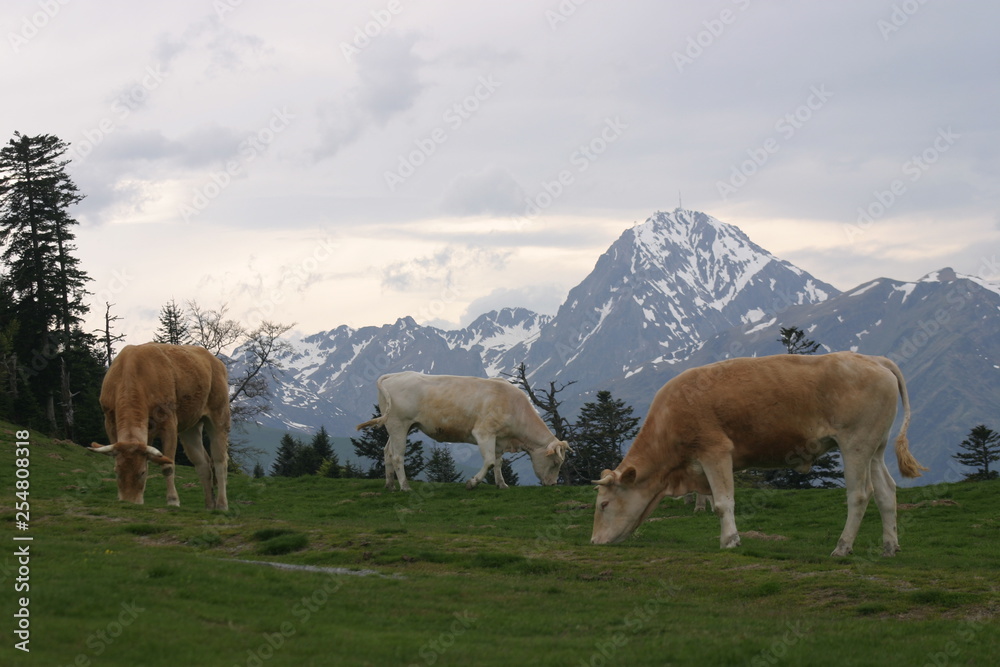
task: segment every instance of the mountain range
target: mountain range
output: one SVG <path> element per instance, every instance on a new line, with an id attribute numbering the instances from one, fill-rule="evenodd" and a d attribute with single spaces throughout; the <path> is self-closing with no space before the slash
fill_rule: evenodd
<path id="1" fill-rule="evenodd" d="M 877 278 L 844 293 L 755 244 L 739 229 L 698 211 L 658 212 L 624 232 L 597 261 L 593 271 L 570 292 L 554 317 L 514 307 L 484 313 L 463 329 L 448 330 L 422 325 L 407 315 L 391 324 L 354 329 L 346 326 L 288 340 L 291 351 L 282 357 L 272 385 L 273 411 L 262 420 L 267 428 L 312 432 L 324 425 L 332 435 L 351 435 L 356 424 L 369 418 L 376 402 L 375 379 L 384 373 L 413 370 L 429 373 L 496 377 L 525 363 L 532 384 L 570 383 L 560 395 L 563 413 L 571 417 L 599 390 L 608 389 L 644 417 L 657 388 L 685 369 L 728 358 L 784 353 L 779 340 L 781 327 L 799 327 L 825 351 L 846 350 L 888 356 L 899 364 L 907 380 L 913 414 L 910 432 L 911 449 L 919 461 L 931 468 L 916 484 L 962 478 L 951 456 L 972 427 L 982 423 L 1000 431 L 1000 285 L 945 268 L 914 282 Z"/>

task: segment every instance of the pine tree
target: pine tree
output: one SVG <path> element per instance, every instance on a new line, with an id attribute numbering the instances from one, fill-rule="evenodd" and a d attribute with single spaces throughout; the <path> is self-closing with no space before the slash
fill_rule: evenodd
<path id="1" fill-rule="evenodd" d="M 585 484 L 600 477 L 603 470 L 616 468 L 623 458 L 622 446 L 637 435 L 639 418 L 632 416 L 633 409 L 620 399 L 614 399 L 610 391 L 602 390 L 597 393 L 596 401 L 586 403 L 582 408 L 575 426 L 574 451 L 566 461 L 564 475 L 570 484 Z"/>
<path id="2" fill-rule="evenodd" d="M 969 481 L 980 481 L 994 479 L 1000 475 L 997 470 L 990 470 L 990 464 L 1000 460 L 1000 433 L 995 432 L 984 425 L 978 425 L 971 430 L 967 439 L 963 440 L 959 447 L 963 451 L 953 454 L 953 458 L 963 465 L 975 468 L 976 472 L 966 474 L 964 480 Z"/>
<path id="3" fill-rule="evenodd" d="M 192 340 L 183 310 L 177 305 L 175 300 L 172 300 L 160 308 L 159 325 L 154 335 L 154 341 L 176 345 L 187 344 Z"/>
<path id="4" fill-rule="evenodd" d="M 91 365 L 97 361 L 92 338 L 78 331 L 87 311 L 85 285 L 90 279 L 80 267 L 75 251 L 73 226 L 78 222 L 68 215 L 68 209 L 84 199 L 66 172 L 68 161 L 62 158 L 69 146 L 53 135 L 25 136 L 15 131 L 14 137 L 0 151 L 0 261 L 6 268 L 5 287 L 0 296 L 5 302 L 0 308 L 15 314 L 16 324 L 12 348 L 20 386 L 16 389 L 21 399 L 28 398 L 35 404 L 33 409 L 18 414 L 18 407 L 28 407 L 16 398 L 13 418 L 30 425 L 35 414 L 44 414 L 51 429 L 72 437 L 75 431 L 76 398 L 84 386 L 73 376 L 80 369 L 73 363 Z M 74 354 L 69 354 L 72 346 L 81 346 Z"/>
<path id="5" fill-rule="evenodd" d="M 351 443 L 358 458 L 371 460 L 371 464 L 366 474 L 368 478 L 377 479 L 385 476 L 384 451 L 389 439 L 387 430 L 383 427 L 378 427 L 364 430 L 361 436 L 356 438 L 352 437 Z M 404 465 L 406 473 L 408 479 L 415 479 L 425 468 L 426 462 L 423 456 L 423 448 L 420 441 L 413 442 L 407 436 L 404 458 Z M 381 416 L 380 408 L 376 404 L 372 415 L 373 419 Z M 417 429 L 412 428 L 410 434 Z"/>
<path id="6" fill-rule="evenodd" d="M 510 461 L 504 457 L 502 460 L 501 467 L 505 480 L 509 486 L 515 486 L 519 485 L 519 475 L 514 470 Z"/>
<path id="7" fill-rule="evenodd" d="M 253 478 L 258 479 L 265 477 L 265 471 L 263 467 L 259 461 L 255 463 L 253 471 Z"/>
<path id="8" fill-rule="evenodd" d="M 797 354 L 810 355 L 815 353 L 820 349 L 820 344 L 809 339 L 804 338 L 805 334 L 800 328 L 792 326 L 788 328 L 780 327 L 780 338 L 777 340 L 784 345 L 788 354 Z"/>
<path id="9" fill-rule="evenodd" d="M 333 449 L 329 434 L 325 428 L 325 426 L 321 426 L 313 438 L 311 445 L 315 458 L 320 462 L 315 474 L 326 477 L 336 478 L 340 476 L 340 467 L 339 458 Z"/>
<path id="10" fill-rule="evenodd" d="M 302 442 L 295 438 L 290 434 L 286 433 L 281 439 L 275 460 L 272 464 L 271 471 L 271 475 L 277 477 L 297 477 L 303 474 L 301 463 L 301 458 L 300 451 L 304 446 Z"/>
<path id="11" fill-rule="evenodd" d="M 814 459 L 810 470 L 804 473 L 788 468 L 753 471 L 762 479 L 765 486 L 782 489 L 832 488 L 840 486 L 844 476 L 839 451 L 830 451 Z M 780 329 L 781 337 L 777 340 L 785 346 L 788 354 L 812 355 L 820 349 L 820 343 L 806 338 L 802 330 L 794 326 Z"/>
<path id="12" fill-rule="evenodd" d="M 462 476 L 456 466 L 455 461 L 450 451 L 446 447 L 431 446 L 431 455 L 427 463 L 426 470 L 427 481 L 439 483 L 452 483 L 460 481 Z"/>
<path id="13" fill-rule="evenodd" d="M 365 471 L 358 465 L 350 461 L 346 461 L 341 468 L 341 476 L 345 478 L 365 478 L 366 476 Z"/>

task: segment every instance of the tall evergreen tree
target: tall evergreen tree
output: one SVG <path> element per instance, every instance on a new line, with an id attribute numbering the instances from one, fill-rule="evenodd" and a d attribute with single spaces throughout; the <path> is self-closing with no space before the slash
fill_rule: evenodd
<path id="1" fill-rule="evenodd" d="M 439 483 L 452 483 L 460 481 L 462 476 L 456 466 L 455 461 L 450 451 L 445 447 L 431 446 L 431 455 L 429 459 L 425 470 L 428 481 Z"/>
<path id="2" fill-rule="evenodd" d="M 160 308 L 159 325 L 154 335 L 154 340 L 157 342 L 178 345 L 190 343 L 192 339 L 183 309 L 178 306 L 175 300 L 172 300 Z"/>
<path id="3" fill-rule="evenodd" d="M 990 470 L 990 464 L 1000 461 L 1000 434 L 988 428 L 984 425 L 978 425 L 971 430 L 968 436 L 959 446 L 962 451 L 951 456 L 963 465 L 975 468 L 976 472 L 965 474 L 965 481 L 975 481 L 995 479 L 1000 475 L 997 470 Z"/>
<path id="4" fill-rule="evenodd" d="M 602 390 L 596 394 L 596 401 L 586 403 L 582 408 L 574 429 L 574 453 L 567 458 L 563 475 L 570 484 L 587 484 L 592 480 L 600 478 L 602 470 L 616 468 L 623 458 L 622 446 L 637 435 L 640 418 L 632 416 L 633 409 L 620 399 L 614 399 L 610 391 Z"/>
<path id="5" fill-rule="evenodd" d="M 325 428 L 325 426 L 321 426 L 314 436 L 311 442 L 312 447 L 321 460 L 326 460 L 331 459 L 334 455 L 333 449 L 329 434 Z"/>
<path id="6" fill-rule="evenodd" d="M 385 473 L 384 456 L 384 451 L 389 439 L 387 430 L 383 427 L 366 429 L 360 437 L 350 439 L 356 455 L 360 458 L 370 460 L 371 464 L 366 474 L 368 478 L 376 479 L 384 477 Z M 425 468 L 426 462 L 423 456 L 423 448 L 420 441 L 411 441 L 407 436 L 404 458 L 404 465 L 406 473 L 408 479 L 415 479 Z M 376 418 L 381 416 L 380 408 L 376 404 L 371 418 Z M 417 429 L 412 428 L 410 434 Z"/>
<path id="7" fill-rule="evenodd" d="M 303 474 L 301 466 L 301 458 L 300 451 L 304 446 L 302 442 L 295 438 L 290 434 L 286 433 L 281 439 L 275 460 L 272 464 L 271 469 L 271 475 L 277 477 L 281 476 L 286 477 L 295 477 Z"/>
<path id="8" fill-rule="evenodd" d="M 325 463 L 335 458 L 329 436 L 325 428 L 321 426 L 308 445 L 301 445 L 298 449 L 293 468 L 297 475 L 317 475 Z M 329 473 L 329 466 L 325 472 Z"/>
<path id="9" fill-rule="evenodd" d="M 91 365 L 96 361 L 91 338 L 78 332 L 87 310 L 85 285 L 90 279 L 80 267 L 75 251 L 73 226 L 77 224 L 67 210 L 84 198 L 66 172 L 68 145 L 53 135 L 25 136 L 16 131 L 13 139 L 0 149 L 0 259 L 6 267 L 6 287 L 0 296 L 6 302 L 0 309 L 16 313 L 17 323 L 13 344 L 20 385 L 18 393 L 42 404 L 27 414 L 13 414 L 22 423 L 31 424 L 33 415 L 43 412 L 51 430 L 73 437 L 77 412 L 74 399 L 83 387 L 72 376 L 78 370 L 73 362 Z M 72 346 L 81 346 L 78 354 L 69 354 Z"/>

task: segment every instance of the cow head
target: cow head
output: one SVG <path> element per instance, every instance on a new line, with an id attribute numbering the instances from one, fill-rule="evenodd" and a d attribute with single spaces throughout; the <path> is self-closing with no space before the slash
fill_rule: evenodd
<path id="1" fill-rule="evenodd" d="M 542 484 L 547 486 L 556 485 L 560 469 L 566 458 L 567 453 L 572 451 L 568 444 L 564 441 L 553 440 L 547 447 L 529 450 L 534 472 Z"/>
<path id="2" fill-rule="evenodd" d="M 116 443 L 111 445 L 101 446 L 93 442 L 90 450 L 115 457 L 115 470 L 118 489 L 118 499 L 138 504 L 143 504 L 149 462 L 165 465 L 170 465 L 174 462 L 155 448 L 142 443 Z"/>
<path id="3" fill-rule="evenodd" d="M 656 506 L 663 494 L 652 491 L 650 481 L 641 477 L 634 466 L 628 464 L 622 470 L 603 470 L 601 479 L 593 482 L 597 489 L 597 496 L 593 529 L 591 543 L 596 544 L 618 543 L 627 538 L 646 518 Z"/>

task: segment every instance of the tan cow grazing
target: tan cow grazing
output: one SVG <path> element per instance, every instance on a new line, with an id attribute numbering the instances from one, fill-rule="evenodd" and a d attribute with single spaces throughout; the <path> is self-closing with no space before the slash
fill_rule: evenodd
<path id="1" fill-rule="evenodd" d="M 440 442 L 477 444 L 484 461 L 482 468 L 467 482 L 466 487 L 472 489 L 481 482 L 492 466 L 498 488 L 507 488 L 499 466 L 503 452 L 528 451 L 535 472 L 543 485 L 554 485 L 569 448 L 568 444 L 553 435 L 520 389 L 501 379 L 425 374 L 408 371 L 380 376 L 377 381 L 378 397 L 381 416 L 358 425 L 357 430 L 384 425 L 390 435 L 385 450 L 386 489 L 394 489 L 393 472 L 398 480 L 401 490 L 410 490 L 403 465 L 407 433 L 414 425 L 427 435 Z"/>
<path id="2" fill-rule="evenodd" d="M 911 412 L 905 382 L 897 366 L 887 358 L 842 352 L 818 356 L 790 355 L 733 359 L 691 369 L 670 380 L 657 392 L 645 421 L 630 450 L 615 471 L 605 470 L 599 481 L 592 544 L 619 543 L 632 533 L 666 495 L 676 497 L 692 491 L 711 495 L 721 523 L 720 547 L 738 547 L 740 540 L 735 523 L 733 470 L 749 467 L 793 467 L 805 473 L 816 458 L 838 446 L 844 462 L 848 512 L 846 524 L 832 556 L 844 556 L 850 553 L 870 497 L 874 494 L 881 516 L 883 531 L 883 556 L 893 556 L 898 550 L 895 484 L 884 463 L 884 453 L 897 409 L 897 398 L 901 398 L 905 417 L 894 446 L 901 474 L 914 478 L 924 469 L 910 454 L 906 437 Z"/>
<path id="3" fill-rule="evenodd" d="M 103 446 L 93 443 L 92 450 L 115 457 L 115 468 L 120 500 L 143 504 L 148 462 L 160 464 L 166 483 L 168 505 L 176 506 L 180 504 L 174 481 L 174 458 L 179 436 L 185 453 L 194 464 L 204 490 L 206 508 L 228 510 L 226 487 L 230 417 L 227 368 L 219 359 L 203 348 L 195 346 L 147 343 L 139 346 L 126 346 L 114 360 L 104 378 L 100 399 L 105 417 L 105 426 L 111 445 Z M 211 458 L 207 455 L 202 442 L 203 427 L 207 429 L 211 445 Z M 163 453 L 150 445 L 157 436 L 162 440 Z M 213 478 L 217 488 L 213 497 Z"/>

